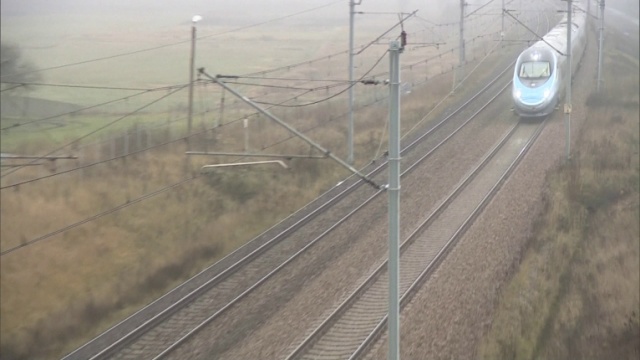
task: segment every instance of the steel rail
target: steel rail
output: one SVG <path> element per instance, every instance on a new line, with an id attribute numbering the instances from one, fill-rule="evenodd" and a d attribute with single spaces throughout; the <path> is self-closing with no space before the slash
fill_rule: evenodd
<path id="1" fill-rule="evenodd" d="M 280 265 L 241 294 L 231 302 L 214 314 L 207 318 L 201 323 L 177 341 L 168 347 L 153 359 L 158 360 L 164 358 L 211 322 L 217 318 L 256 288 L 261 285 L 296 258 L 318 242 L 332 231 L 349 219 L 353 215 L 376 198 L 385 192 L 384 190 L 378 190 L 345 216 L 335 223 L 312 241 Z M 494 84 L 507 70 L 503 71 L 486 86 L 452 113 L 445 118 L 445 120 L 441 121 L 403 149 L 403 152 L 413 148 L 423 140 L 427 135 L 431 134 L 436 130 L 441 127 L 444 123 L 462 110 L 485 91 L 490 86 Z M 428 152 L 422 156 L 402 173 L 401 176 L 409 174 L 416 166 L 434 153 L 438 148 L 442 146 L 469 123 L 471 118 L 459 126 L 442 141 L 437 144 Z M 377 168 L 377 169 L 386 166 L 386 161 Z M 506 86 L 499 91 L 504 91 Z"/>
<path id="2" fill-rule="evenodd" d="M 429 264 L 412 284 L 400 299 L 402 307 L 411 299 L 410 293 L 416 290 L 417 286 L 444 256 L 463 232 L 471 223 L 483 208 L 502 183 L 520 161 L 530 146 L 537 138 L 543 127 L 544 122 L 529 140 L 525 147 L 481 202 Z M 366 280 L 323 322 L 286 358 L 289 360 L 301 357 L 304 351 L 320 338 L 337 319 L 369 289 L 385 272 L 387 264 L 387 260 L 374 271 L 374 273 Z M 401 251 L 411 244 L 416 234 L 420 233 L 436 217 L 441 213 L 463 187 L 471 181 L 473 174 L 477 174 L 480 170 L 499 150 L 507 140 L 516 130 L 518 123 L 504 136 L 500 142 L 471 174 L 437 208 L 423 223 L 419 225 L 409 237 L 401 244 Z M 388 313 L 365 339 L 352 355 L 350 359 L 360 356 L 367 347 L 378 337 L 385 327 L 388 316 Z M 506 85 L 501 91 L 505 91 Z M 498 95 L 491 100 L 495 99 Z"/>
<path id="3" fill-rule="evenodd" d="M 143 334 L 153 328 L 176 312 L 210 289 L 281 241 L 358 188 L 364 183 L 360 178 L 356 181 L 295 223 L 236 262 L 215 276 L 163 310 L 144 322 L 128 333 L 94 355 L 90 359 L 102 359 L 107 358 L 137 339 Z M 417 146 L 423 139 L 437 130 L 450 119 L 461 111 L 491 86 L 508 70 L 512 63 L 495 78 L 469 99 L 438 123 L 402 149 L 401 153 L 403 154 Z M 126 322 L 139 315 L 147 309 L 175 292 L 176 288 L 105 331 L 104 334 L 115 329 Z M 89 346 L 100 337 L 97 337 L 68 355 L 63 359 L 70 359 L 81 350 Z M 388 163 L 385 161 L 368 173 L 367 176 L 374 176 L 383 170 Z M 209 270 L 219 263 L 216 263 L 191 278 L 188 282 Z M 285 219 L 259 235 L 254 240 L 281 224 Z M 291 215 L 291 217 L 307 209 L 313 202 Z M 243 249 L 238 249 L 219 261 L 223 261 Z M 321 195 L 318 199 L 336 190 L 333 188 Z M 372 200 L 367 198 L 366 203 Z M 229 303 L 225 308 L 231 307 Z M 423 156 L 420 162 L 427 156 Z M 260 283 L 265 282 L 261 278 Z M 441 146 L 443 142 L 436 146 Z"/>
<path id="4" fill-rule="evenodd" d="M 499 179 L 463 223 L 456 231 L 434 258 L 421 273 L 405 292 L 400 299 L 400 304 L 401 308 L 407 305 L 418 291 L 420 287 L 428 278 L 442 261 L 458 240 L 475 220 L 482 211 L 497 192 L 506 179 L 508 178 L 527 153 L 531 146 L 536 141 L 546 124 L 546 118 L 539 126 L 515 159 L 509 166 Z M 383 334 L 388 317 L 386 314 L 379 323 L 355 352 L 348 359 L 353 360 L 363 355 L 366 350 Z"/>
<path id="5" fill-rule="evenodd" d="M 545 124 L 541 123 L 514 160 L 508 167 L 471 213 L 456 230 L 449 239 L 411 284 L 401 297 L 401 306 L 406 306 L 412 295 L 418 290 L 419 286 L 436 267 L 446 254 L 480 213 L 515 167 L 523 157 L 526 151 L 538 136 Z M 368 299 L 363 297 L 378 281 L 383 280 L 387 269 L 386 259 L 374 272 L 371 276 L 367 279 L 310 335 L 305 340 L 287 359 L 309 358 L 304 356 L 304 352 L 317 343 L 326 332 L 349 310 L 361 299 Z M 430 225 L 462 192 L 469 185 L 475 177 L 479 175 L 493 157 L 499 152 L 518 129 L 522 123 L 517 123 L 505 134 L 499 142 L 483 159 L 480 163 L 432 213 L 421 223 L 415 229 L 406 239 L 401 246 L 402 255 L 407 254 L 408 249 L 415 241 Z M 362 355 L 384 330 L 388 314 L 381 314 L 382 318 L 369 334 L 364 339 L 348 359 L 354 359 Z M 383 303 L 384 301 L 377 298 L 369 302 Z M 314 358 L 318 357 L 317 351 Z M 368 305 L 369 309 L 374 305 Z"/>
<path id="6" fill-rule="evenodd" d="M 157 325 L 215 286 L 220 283 L 256 258 L 263 254 L 272 247 L 309 222 L 362 185 L 363 181 L 359 178 L 358 180 L 296 222 L 254 250 L 195 289 L 177 301 L 173 303 L 164 310 L 146 321 L 141 325 L 98 353 L 92 356 L 90 360 L 104 359 L 107 358 Z M 129 317 L 113 327 L 114 328 L 130 318 L 145 310 L 147 306 Z M 377 168 L 370 173 L 375 174 L 382 170 L 384 164 L 382 164 Z M 226 256 L 228 257 L 240 250 L 239 249 Z M 198 274 L 208 271 L 209 267 Z M 327 194 L 335 189 L 331 189 L 324 194 Z M 295 213 L 303 211 L 306 207 L 305 207 Z M 154 303 L 162 299 L 155 300 Z"/>
<path id="7" fill-rule="evenodd" d="M 360 296 L 377 278 L 386 267 L 386 261 L 378 267 L 370 277 L 366 280 L 333 312 L 329 315 L 327 319 L 312 332 L 286 359 L 294 359 L 300 356 L 305 348 L 309 347 L 312 342 L 323 334 L 326 329 L 331 325 L 330 320 L 340 315 L 343 310 Z M 402 174 L 402 176 L 411 171 L 428 157 L 433 154 L 434 151 L 445 143 L 466 126 L 499 96 L 506 90 L 510 83 L 509 81 L 505 86 L 502 87 L 496 95 L 491 98 L 488 102 L 475 112 L 450 134 L 433 148 L 410 166 Z M 433 219 L 445 209 L 449 202 L 462 188 L 462 183 L 454 191 L 444 202 L 437 206 L 435 211 L 428 217 L 429 221 Z M 401 250 L 410 244 L 406 239 L 401 246 Z M 415 232 L 408 238 L 410 239 L 415 236 Z M 503 72 L 496 78 L 500 78 L 504 72 Z M 419 226 L 424 227 L 426 223 Z"/>

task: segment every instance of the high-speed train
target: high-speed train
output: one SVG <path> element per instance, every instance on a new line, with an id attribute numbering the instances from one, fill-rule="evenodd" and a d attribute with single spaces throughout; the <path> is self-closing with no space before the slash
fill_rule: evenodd
<path id="1" fill-rule="evenodd" d="M 569 78 L 566 53 L 567 49 L 567 14 L 564 18 L 539 41 L 521 53 L 517 59 L 515 66 L 512 85 L 512 94 L 515 112 L 522 117 L 540 117 L 548 115 L 553 112 L 560 100 L 564 97 L 566 84 Z M 572 73 L 575 71 L 584 51 L 586 44 L 586 16 L 584 12 L 574 10 L 571 21 L 572 35 L 571 41 L 572 51 L 571 55 Z"/>

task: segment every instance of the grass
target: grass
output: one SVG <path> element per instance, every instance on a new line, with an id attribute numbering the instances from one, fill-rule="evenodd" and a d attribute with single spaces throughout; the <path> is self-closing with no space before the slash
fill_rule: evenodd
<path id="1" fill-rule="evenodd" d="M 41 244 L 4 257 L 2 263 L 2 353 L 10 352 L 19 357 L 48 357 L 69 349 L 69 339 L 86 336 L 87 327 L 96 329 L 158 296 L 214 259 L 221 257 L 310 199 L 318 190 L 316 185 L 306 189 L 297 186 L 292 178 L 280 173 L 252 171 L 243 175 L 234 174 L 217 178 L 205 178 L 171 192 L 65 233 Z M 138 162 L 127 168 L 121 164 L 86 175 L 83 180 L 70 179 L 49 185 L 49 189 L 34 188 L 3 194 L 2 207 L 2 245 L 5 249 L 95 213 L 126 202 L 130 194 L 144 193 L 142 187 L 155 188 L 162 186 L 160 179 L 167 182 L 175 181 L 181 171 L 150 160 L 151 164 L 143 165 Z M 164 153 L 164 161 L 176 163 L 181 162 L 176 148 Z M 142 181 L 127 180 L 145 175 L 135 172 L 136 165 L 154 173 Z M 332 164 L 319 164 L 320 171 L 332 178 Z"/>
<path id="2" fill-rule="evenodd" d="M 175 189 L 62 233 L 2 257 L 0 344 L 3 359 L 59 358 L 236 248 L 299 208 L 349 174 L 329 160 L 291 160 L 289 172 L 249 169 L 200 177 Z M 98 213 L 127 203 L 138 197 L 177 182 L 185 177 L 185 141 L 179 141 L 144 153 L 2 191 L 0 245 L 5 250 Z M 164 103 L 108 128 L 106 142 L 91 137 L 82 142 L 83 160 L 57 164 L 59 171 L 122 154 L 125 145 L 132 151 L 180 137 L 185 132 L 184 103 L 169 106 Z M 2 133 L 2 150 L 19 153 L 41 153 L 91 131 L 142 104 L 145 100 L 130 100 L 129 106 L 105 112 L 97 110 L 65 120 L 65 126 L 53 129 L 21 127 Z M 342 158 L 346 157 L 346 104 L 338 100 L 313 107 L 272 111 L 299 129 L 312 129 L 306 134 Z M 366 165 L 377 149 L 386 147 L 387 107 L 383 101 L 356 112 L 355 167 Z M 403 133 L 420 121 L 424 127 L 436 116 L 423 120 L 421 115 L 451 91 L 451 75 L 436 67 L 420 74 L 430 78 L 428 87 L 414 88 L 411 94 L 403 96 Z M 249 112 L 228 96 L 222 126 L 192 139 L 192 148 L 225 151 L 242 151 L 244 134 L 241 120 Z M 252 150 L 288 154 L 309 154 L 309 146 L 298 139 L 286 141 L 291 135 L 263 117 L 252 116 L 249 143 Z M 3 185 L 48 174 L 47 169 L 29 168 L 3 178 Z M 235 161 L 239 158 L 220 157 L 192 158 L 190 170 L 194 172 L 203 164 Z M 384 90 L 368 87 L 358 90 L 359 101 L 368 102 L 376 96 L 386 95 Z M 209 127 L 218 110 L 194 118 L 194 131 Z M 140 145 L 133 134 L 125 142 L 122 132 L 135 133 L 136 125 L 148 127 Z M 314 74 L 331 67 L 312 65 L 305 69 Z M 285 71 L 287 78 L 305 74 Z M 270 94 L 276 99 L 285 95 Z"/>
<path id="3" fill-rule="evenodd" d="M 615 79 L 615 85 L 588 99 L 588 117 L 577 142 L 577 149 L 571 162 L 561 166 L 548 176 L 548 192 L 546 196 L 546 210 L 537 225 L 537 234 L 531 239 L 519 269 L 503 292 L 490 333 L 483 339 L 479 352 L 481 359 L 633 359 L 640 353 L 640 228 L 638 222 L 640 215 L 639 112 L 638 59 L 630 61 L 628 57 L 614 51 L 607 54 L 605 78 Z M 614 72 L 623 72 L 625 77 L 616 77 Z"/>
<path id="4" fill-rule="evenodd" d="M 329 160 L 301 160 L 290 161 L 290 171 L 249 170 L 203 176 L 177 189 L 104 217 L 3 257 L 1 265 L 2 349 L 4 358 L 58 357 L 71 350 L 144 304 L 156 298 L 205 266 L 225 255 L 304 204 L 348 174 Z M 184 177 L 184 141 L 155 149 L 152 153 L 113 162 L 45 180 L 42 184 L 26 185 L 3 192 L 1 207 L 3 225 L 0 229 L 1 246 L 4 250 L 95 214 L 126 203 L 137 196 L 159 189 Z M 386 122 L 386 112 L 373 105 L 358 113 L 360 131 L 356 137 L 356 156 L 361 166 L 383 138 L 381 126 Z M 339 123 L 316 128 L 309 136 L 331 149 L 342 149 L 344 132 Z M 208 145 L 226 150 L 238 148 L 243 138 L 241 127 L 221 127 L 220 140 Z M 310 148 L 296 140 L 284 142 L 268 152 L 306 153 Z M 324 119 L 322 107 L 314 112 L 296 111 L 301 125 L 310 126 L 310 122 Z M 110 147 L 88 145 L 84 154 L 89 160 L 109 157 Z M 264 124 L 260 136 L 274 141 L 290 135 L 285 132 L 276 132 L 274 125 Z M 424 105 L 424 92 L 416 91 L 405 101 L 412 113 Z M 41 169 L 27 169 L 14 175 L 25 179 L 43 174 Z M 29 142 L 26 149 L 36 152 L 51 145 L 52 140 L 36 143 Z M 164 141 L 166 134 L 162 128 L 148 134 L 157 142 Z M 228 158 L 193 160 L 194 165 L 210 162 L 229 162 Z M 442 93 L 437 87 L 430 91 L 433 104 Z M 194 139 L 194 146 L 205 145 L 205 138 Z M 130 139 L 132 151 L 136 149 L 134 140 Z M 408 121 L 402 125 L 408 128 L 414 124 Z"/>

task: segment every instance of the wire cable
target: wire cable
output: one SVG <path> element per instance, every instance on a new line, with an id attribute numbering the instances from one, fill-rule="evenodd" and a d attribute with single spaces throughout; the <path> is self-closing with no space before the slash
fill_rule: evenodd
<path id="1" fill-rule="evenodd" d="M 27 125 L 38 122 L 40 122 L 68 115 L 71 115 L 87 110 L 114 103 L 154 91 L 165 90 L 169 90 L 186 86 L 187 85 L 181 84 L 183 85 L 177 85 L 157 88 L 145 90 L 138 93 L 119 98 L 79 109 L 68 112 L 47 117 L 28 121 L 23 123 L 17 123 L 7 126 L 0 128 L 0 131 Z"/>
<path id="2" fill-rule="evenodd" d="M 308 64 L 334 56 L 348 53 L 348 50 L 346 50 L 317 59 L 314 59 L 298 63 L 258 72 L 250 73 L 242 77 L 250 77 L 254 75 L 264 74 L 281 70 L 294 68 L 301 65 Z M 49 120 L 58 117 L 75 113 L 81 111 L 115 102 L 116 101 L 112 101 L 63 114 L 62 114 L 35 120 L 23 123 L 10 125 L 0 129 L 0 131 L 22 126 L 37 122 Z M 261 23 L 250 25 L 246 27 L 232 30 L 235 31 L 249 27 L 256 26 L 266 23 L 278 20 L 323 8 L 334 4 L 333 2 L 325 5 L 300 12 L 283 17 Z M 374 43 L 383 36 L 396 27 L 404 20 L 408 19 L 415 15 L 416 10 L 388 30 L 379 37 L 368 44 L 362 47 L 358 54 L 359 54 Z M 33 85 L 50 86 L 81 87 L 83 86 L 56 84 L 51 84 L 33 83 Z M 219 34 L 198 37 L 198 39 L 214 36 Z M 133 88 L 121 88 L 124 90 L 133 90 Z M 106 89 L 112 89 L 108 87 L 99 87 Z M 323 89 L 327 87 L 321 87 L 318 89 Z M 156 48 L 151 48 L 147 50 L 152 50 Z M 131 96 L 136 96 L 140 94 L 135 94 Z M 317 81 L 324 81 L 322 80 L 314 80 Z M 126 54 L 122 54 L 123 57 Z M 120 99 L 121 100 L 127 97 Z"/>
<path id="3" fill-rule="evenodd" d="M 213 129 L 211 128 L 182 137 L 174 139 L 145 148 L 130 152 L 129 153 L 101 160 L 88 164 L 46 175 L 36 178 L 26 180 L 3 187 L 0 187 L 0 191 L 6 187 L 14 187 L 61 175 L 85 169 L 112 161 L 125 158 L 129 156 L 132 156 L 151 150 L 174 143 L 183 141 L 191 137 L 202 134 Z M 210 111 L 205 111 L 193 115 L 202 115 Z M 173 122 L 182 121 L 186 119 L 185 117 L 173 121 Z"/>
<path id="4" fill-rule="evenodd" d="M 18 250 L 42 241 L 61 233 L 84 224 L 98 219 L 109 214 L 113 213 L 163 193 L 173 189 L 197 178 L 200 175 L 196 175 L 185 179 L 184 179 L 177 183 L 165 187 L 132 200 L 126 203 L 94 215 L 77 222 L 64 227 L 31 240 L 21 243 L 21 244 L 0 252 L 0 256 L 4 256 Z"/>
<path id="5" fill-rule="evenodd" d="M 17 246 L 1 252 L 0 255 L 3 256 L 19 249 L 47 239 L 48 238 L 89 222 L 125 208 L 129 206 L 140 202 L 175 188 L 197 178 L 198 175 L 184 179 L 181 181 L 135 199 L 126 203 L 95 215 L 65 227 L 41 236 Z M 386 52 L 385 53 L 367 73 L 367 74 L 374 69 L 384 56 Z M 310 131 L 325 124 L 319 124 L 304 131 Z M 281 140 L 280 142 L 268 146 L 268 148 L 282 142 Z M 373 102 L 374 104 L 385 99 L 377 100 Z M 362 108 L 372 105 L 368 104 L 360 108 Z M 183 139 L 177 139 L 170 142 L 182 140 Z M 195 134 L 191 134 L 187 137 L 197 135 Z M 271 106 L 277 106 L 280 104 L 274 104 Z M 127 154 L 128 156 L 138 152 Z M 332 118 L 330 122 L 336 119 L 337 118 Z M 70 146 L 72 143 L 64 146 Z M 161 99 L 155 100 L 157 101 L 162 100 Z M 298 98 L 297 96 L 292 99 Z M 354 84 L 349 85 L 353 86 Z"/>
<path id="6" fill-rule="evenodd" d="M 263 80 L 286 81 L 295 81 L 318 82 L 338 82 L 345 83 L 349 81 L 345 79 L 323 79 L 301 78 L 287 78 L 273 77 L 269 77 L 251 76 L 239 75 L 238 78 L 241 79 L 252 79 Z"/>
<path id="7" fill-rule="evenodd" d="M 360 81 L 364 79 L 382 60 L 385 56 L 388 51 L 387 49 L 377 60 L 371 68 L 363 75 L 356 81 L 344 89 L 326 98 L 311 102 L 303 104 L 288 105 L 271 103 L 270 102 L 254 101 L 256 103 L 266 105 L 271 105 L 281 107 L 294 108 L 299 107 L 303 107 L 317 104 L 323 102 L 327 101 L 338 96 L 342 94 L 348 90 Z"/>
<path id="8" fill-rule="evenodd" d="M 155 89 L 143 88 L 120 87 L 98 86 L 81 85 L 67 84 L 62 84 L 40 83 L 24 82 L 4 81 L 0 81 L 0 84 L 18 84 L 17 88 L 18 87 L 23 86 L 34 86 L 57 87 L 76 88 L 89 89 L 112 90 L 142 91 L 151 91 Z"/>
<path id="9" fill-rule="evenodd" d="M 162 45 L 138 50 L 114 55 L 80 61 L 61 65 L 38 69 L 19 73 L 4 75 L 0 75 L 0 78 L 18 76 L 46 71 L 74 66 L 117 58 L 141 53 L 165 48 L 191 42 L 191 39 L 168 44 Z M 213 34 L 196 37 L 199 39 L 214 37 L 259 26 L 278 21 L 299 15 L 333 5 L 342 1 L 340 0 L 309 9 L 303 10 L 299 12 L 272 19 L 257 23 L 244 26 Z"/>
<path id="10" fill-rule="evenodd" d="M 416 129 L 423 121 L 427 119 L 427 117 L 447 99 L 452 95 L 457 88 L 463 84 L 465 80 L 469 78 L 478 68 L 495 50 L 501 43 L 497 43 L 489 52 L 482 60 L 480 60 L 478 64 L 466 75 L 454 89 L 445 96 L 426 114 L 410 129 L 403 135 L 401 136 L 401 140 L 403 139 Z"/>
<path id="11" fill-rule="evenodd" d="M 11 87 L 5 89 L 1 89 L 0 92 L 8 91 L 11 90 L 22 87 L 23 86 L 25 85 L 23 84 L 19 84 L 19 85 Z"/>
<path id="12" fill-rule="evenodd" d="M 340 55 L 348 54 L 348 50 L 342 50 L 344 51 L 337 52 L 332 54 L 326 55 L 322 57 L 309 60 L 307 60 L 292 64 L 270 69 L 248 73 L 242 76 L 256 76 L 275 72 L 283 70 L 289 70 L 304 65 L 309 65 L 323 60 L 330 59 L 333 57 Z"/>
<path id="13" fill-rule="evenodd" d="M 347 91 L 356 84 L 363 80 L 380 62 L 384 57 L 388 51 L 385 51 L 382 55 L 366 73 L 362 77 L 355 81 L 343 90 L 323 99 L 303 104 L 288 105 L 280 104 L 276 104 L 269 102 L 254 100 L 255 103 L 265 105 L 270 105 L 282 107 L 294 108 L 308 106 L 317 104 L 322 102 L 327 101 L 338 96 Z M 375 43 L 385 35 L 395 28 L 400 25 L 406 20 L 415 15 L 418 10 L 416 10 L 407 16 L 402 19 L 381 35 L 364 46 L 362 48 L 357 54 L 359 54 L 370 46 Z M 322 88 L 329 88 L 327 87 L 319 87 Z"/>
<path id="14" fill-rule="evenodd" d="M 59 147 L 40 157 L 35 159 L 29 163 L 33 163 L 38 161 L 44 157 L 52 155 L 52 154 L 78 142 L 85 138 L 105 129 L 126 118 L 168 97 L 185 88 L 188 85 L 185 85 L 168 93 L 155 100 L 148 103 L 129 113 L 124 115 L 119 118 L 108 123 L 86 134 L 79 137 L 64 145 Z M 0 175 L 0 178 L 7 176 L 23 168 L 24 167 L 18 167 L 4 174 Z M 8 185 L 0 188 L 0 190 L 10 187 L 12 187 L 15 185 Z"/>
<path id="15" fill-rule="evenodd" d="M 164 192 L 168 191 L 195 179 L 199 176 L 197 175 L 190 178 L 186 178 L 179 182 L 153 192 L 142 196 L 127 203 L 103 212 L 90 217 L 50 233 L 49 233 L 10 249 L 3 251 L 0 255 L 3 256 L 24 247 L 31 245 L 68 230 L 120 210 L 137 203 L 158 195 Z M 319 124 L 304 131 L 310 131 L 324 124 Z M 372 104 L 383 100 L 385 98 L 374 101 Z M 372 105 L 368 104 L 360 108 L 362 108 Z M 413 127 L 403 137 L 413 130 Z M 436 107 L 446 99 L 445 97 Z M 268 147 L 277 145 L 273 144 Z M 330 122 L 336 119 L 334 118 Z"/>
<path id="16" fill-rule="evenodd" d="M 394 25 L 382 34 L 364 46 L 363 45 L 359 51 L 355 53 L 355 55 L 359 55 L 360 54 L 365 50 L 372 45 L 376 43 L 387 34 L 397 27 L 403 24 L 403 22 L 410 18 L 416 14 L 418 10 L 416 10 L 411 13 L 405 17 L 400 20 Z"/>
<path id="17" fill-rule="evenodd" d="M 70 112 L 40 119 L 30 121 L 23 123 L 17 123 L 0 129 L 0 131 L 22 126 L 38 122 L 49 120 L 66 115 L 72 114 L 89 109 L 100 106 L 119 101 L 123 99 L 128 99 L 125 96 L 124 98 L 100 104 Z M 257 74 L 265 74 L 269 72 L 273 72 L 279 70 L 288 69 L 305 64 L 309 64 L 315 61 L 320 61 L 316 59 L 295 64 L 276 68 L 275 69 L 252 73 L 248 74 L 242 77 L 250 77 Z M 390 31 L 395 28 L 405 20 L 410 18 L 416 14 L 417 10 L 416 10 L 396 24 L 380 36 L 363 47 L 358 53 L 359 54 L 374 43 L 379 39 Z M 82 86 L 58 84 L 51 84 L 33 83 L 34 85 L 49 86 L 81 87 Z M 283 17 L 284 18 L 298 15 L 302 13 L 311 11 L 334 4 L 333 2 L 319 7 Z M 320 58 L 321 59 L 330 58 L 336 55 L 348 53 L 348 50 L 337 53 Z M 330 87 L 320 87 L 317 89 L 327 89 Z M 101 87 L 99 88 L 109 89 L 109 87 Z M 249 26 L 256 26 L 260 24 L 254 24 Z M 122 88 L 128 90 L 134 88 Z M 135 94 L 130 96 L 136 96 L 141 94 Z M 302 107 L 307 105 L 298 105 Z M 319 82 L 323 80 L 315 80 Z M 354 84 L 351 84 L 352 87 Z M 269 22 L 274 20 L 270 20 Z"/>
<path id="18" fill-rule="evenodd" d="M 289 86 L 283 86 L 266 84 L 252 83 L 238 82 L 232 81 L 228 81 L 225 83 L 232 84 L 250 86 L 263 87 L 281 89 L 301 90 L 312 91 L 316 89 L 310 88 L 305 88 Z M 323 88 L 325 87 L 321 87 L 319 88 Z"/>
<path id="19" fill-rule="evenodd" d="M 465 15 L 465 17 L 468 17 L 475 14 L 477 12 L 490 4 L 496 0 L 491 0 L 481 6 L 470 13 Z"/>
<path id="20" fill-rule="evenodd" d="M 270 73 L 283 70 L 289 70 L 297 67 L 303 65 L 308 65 L 322 60 L 329 59 L 334 56 L 348 54 L 350 50 L 344 50 L 339 52 L 332 54 L 324 56 L 320 58 L 304 61 L 267 70 L 260 71 L 249 73 L 242 75 L 242 77 L 246 77 L 253 76 Z M 366 45 L 361 46 L 360 51 L 356 54 L 360 53 L 370 46 L 374 44 L 381 38 L 399 25 L 405 20 L 415 15 L 418 10 L 416 10 L 405 18 L 401 20 L 377 38 L 372 41 Z"/>
<path id="21" fill-rule="evenodd" d="M 181 137 L 174 139 L 142 149 L 118 156 L 117 156 L 87 164 L 70 169 L 47 175 L 36 178 L 26 180 L 2 187 L 0 187 L 0 190 L 11 187 L 14 187 L 61 175 L 88 168 L 97 165 L 135 155 L 167 145 L 178 142 L 200 135 L 217 128 L 233 124 L 246 118 L 246 116 L 241 116 L 229 122 L 209 128 Z M 283 101 L 283 103 L 293 100 L 307 93 L 308 92 L 303 92 L 303 93 L 290 98 Z M 206 110 L 206 111 L 195 114 L 196 115 L 202 115 L 213 110 Z M 185 117 L 172 121 L 177 122 L 186 119 Z M 257 111 L 247 116 L 249 116 L 258 115 Z M 274 108 L 271 106 L 266 109 Z"/>
<path id="22" fill-rule="evenodd" d="M 0 252 L 0 257 L 16 251 L 22 248 L 38 243 L 51 237 L 105 216 L 146 200 L 178 187 L 199 177 L 201 175 L 195 175 L 155 191 L 141 196 L 126 203 L 94 215 L 54 231 L 48 233 L 26 242 L 22 243 L 19 245 Z M 183 140 L 184 138 L 173 140 L 167 143 Z M 195 133 L 187 136 L 188 137 L 196 135 Z M 290 98 L 284 102 L 292 100 Z"/>

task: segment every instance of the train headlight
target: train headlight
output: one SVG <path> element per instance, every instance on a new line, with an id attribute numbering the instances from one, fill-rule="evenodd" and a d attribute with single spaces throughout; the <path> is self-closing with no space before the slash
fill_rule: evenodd
<path id="1" fill-rule="evenodd" d="M 520 91 L 522 90 L 516 89 L 514 93 L 515 98 L 520 99 L 521 99 L 522 92 Z"/>
<path id="2" fill-rule="evenodd" d="M 544 90 L 543 94 L 543 98 L 544 100 L 548 99 L 551 94 L 551 90 L 549 89 L 545 89 L 547 90 Z"/>

